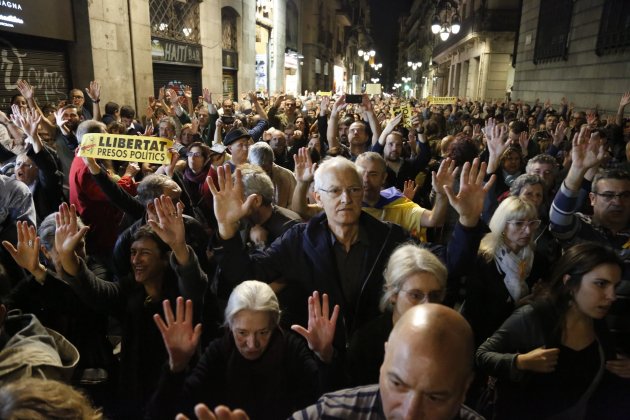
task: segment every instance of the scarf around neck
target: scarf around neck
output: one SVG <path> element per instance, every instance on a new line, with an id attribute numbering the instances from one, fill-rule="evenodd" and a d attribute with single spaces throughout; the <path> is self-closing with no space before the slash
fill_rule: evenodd
<path id="1" fill-rule="evenodd" d="M 529 288 L 525 280 L 529 275 L 531 271 L 533 263 L 534 255 L 532 248 L 527 246 L 517 253 L 514 253 L 504 244 L 499 247 L 495 253 L 495 262 L 498 270 L 505 274 L 504 283 L 510 295 L 515 302 L 529 293 Z"/>

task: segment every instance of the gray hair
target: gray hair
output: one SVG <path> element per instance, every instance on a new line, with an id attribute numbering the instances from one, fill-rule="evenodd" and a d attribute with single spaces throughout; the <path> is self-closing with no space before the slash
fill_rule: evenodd
<path id="1" fill-rule="evenodd" d="M 273 328 L 279 324 L 280 316 L 280 309 L 277 297 L 269 285 L 265 283 L 255 280 L 249 280 L 242 283 L 235 287 L 229 297 L 225 311 L 225 324 L 231 329 L 236 315 L 243 310 L 268 312 L 270 315 Z"/>
<path id="2" fill-rule="evenodd" d="M 519 196 L 523 188 L 528 185 L 541 185 L 543 189 L 543 195 L 545 191 L 545 185 L 544 181 L 540 176 L 536 175 L 523 174 L 515 179 L 510 187 L 510 195 L 515 196 Z"/>
<path id="3" fill-rule="evenodd" d="M 87 120 L 80 123 L 77 129 L 76 133 L 76 137 L 79 144 L 81 144 L 83 135 L 90 133 L 107 133 L 107 128 L 105 124 L 101 122 L 94 120 Z"/>
<path id="4" fill-rule="evenodd" d="M 48 215 L 40 224 L 38 228 L 38 235 L 40 238 L 41 243 L 48 251 L 52 250 L 55 246 L 55 235 L 56 227 L 55 216 L 58 212 L 55 212 Z M 85 226 L 81 219 L 77 215 L 77 224 L 80 229 Z"/>
<path id="5" fill-rule="evenodd" d="M 535 156 L 528 160 L 526 167 L 526 173 L 530 173 L 531 168 L 535 164 L 548 164 L 553 166 L 554 170 L 554 175 L 558 170 L 558 164 L 555 158 L 548 154 L 539 154 Z"/>
<path id="6" fill-rule="evenodd" d="M 248 160 L 253 164 L 263 167 L 272 165 L 275 159 L 273 150 L 269 144 L 263 141 L 260 141 L 250 146 L 248 150 Z"/>
<path id="7" fill-rule="evenodd" d="M 362 152 L 357 158 L 355 162 L 357 162 L 364 160 L 368 161 L 377 162 L 381 168 L 381 169 L 384 174 L 387 170 L 387 164 L 385 160 L 381 154 L 374 152 Z M 357 163 L 358 167 L 361 164 Z"/>
<path id="8" fill-rule="evenodd" d="M 362 185 L 362 178 L 360 173 L 355 163 L 341 156 L 337 156 L 330 158 L 324 159 L 315 172 L 314 177 L 314 190 L 317 191 L 324 187 L 322 184 L 322 174 L 330 169 L 349 170 L 356 174 L 356 180 L 359 185 Z"/>
<path id="9" fill-rule="evenodd" d="M 383 274 L 385 280 L 383 288 L 384 292 L 380 302 L 379 308 L 382 312 L 393 309 L 392 298 L 398 294 L 409 277 L 417 273 L 427 273 L 433 275 L 438 281 L 442 292 L 445 292 L 447 283 L 447 269 L 443 263 L 432 253 L 426 249 L 418 245 L 409 243 L 397 247 L 391 255 Z"/>
<path id="10" fill-rule="evenodd" d="M 257 194 L 262 197 L 264 205 L 269 205 L 274 202 L 275 193 L 274 184 L 269 176 L 260 166 L 251 164 L 243 164 L 238 167 L 241 173 L 243 185 L 244 199 L 252 194 Z"/>
<path id="11" fill-rule="evenodd" d="M 137 191 L 137 198 L 145 208 L 156 198 L 160 197 L 164 193 L 164 189 L 167 185 L 178 184 L 166 175 L 158 174 L 152 174 L 147 176 L 138 184 Z"/>
<path id="12" fill-rule="evenodd" d="M 538 217 L 538 212 L 534 205 L 527 201 L 515 196 L 510 196 L 503 200 L 495 211 L 490 221 L 489 226 L 491 232 L 485 235 L 480 243 L 479 252 L 488 263 L 494 259 L 497 248 L 504 243 L 503 232 L 505 231 L 508 221 L 528 218 L 533 219 Z"/>

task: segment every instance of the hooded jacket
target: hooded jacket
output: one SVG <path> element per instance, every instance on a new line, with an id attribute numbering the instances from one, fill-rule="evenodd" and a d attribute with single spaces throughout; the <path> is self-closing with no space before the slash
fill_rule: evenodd
<path id="1" fill-rule="evenodd" d="M 76 348 L 60 334 L 50 329 L 45 328 L 39 321 L 35 315 L 29 314 L 10 314 L 7 318 L 3 330 L 4 339 L 8 339 L 0 351 L 0 384 L 26 377 L 38 377 L 59 380 L 67 382 L 71 377 L 74 369 L 79 362 L 79 354 Z"/>

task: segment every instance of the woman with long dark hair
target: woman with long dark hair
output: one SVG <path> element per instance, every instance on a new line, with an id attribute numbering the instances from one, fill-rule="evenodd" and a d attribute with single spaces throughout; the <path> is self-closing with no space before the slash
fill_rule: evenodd
<path id="1" fill-rule="evenodd" d="M 497 395 L 495 417 L 514 419 L 546 418 L 561 419 L 579 419 L 587 417 L 594 396 L 607 376 L 630 379 L 630 364 L 628 360 L 618 360 L 604 319 L 616 298 L 615 287 L 621 280 L 622 265 L 614 251 L 594 243 L 581 243 L 567 250 L 556 265 L 548 290 L 532 303 L 519 309 L 489 338 L 477 349 L 476 362 L 481 371 L 496 378 Z M 596 416 L 610 418 L 607 413 L 597 412 Z M 617 404 L 624 403 L 619 398 Z"/>

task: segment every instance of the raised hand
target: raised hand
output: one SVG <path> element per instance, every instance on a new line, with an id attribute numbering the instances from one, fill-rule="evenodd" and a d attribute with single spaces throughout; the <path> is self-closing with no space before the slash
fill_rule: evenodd
<path id="1" fill-rule="evenodd" d="M 328 110 L 328 109 L 330 102 L 330 96 L 324 96 L 321 98 L 320 105 L 320 116 L 325 116 Z"/>
<path id="2" fill-rule="evenodd" d="M 235 172 L 234 181 L 232 180 L 231 167 L 227 164 L 217 168 L 218 180 L 218 190 L 215 186 L 211 178 L 207 178 L 206 181 L 213 196 L 214 200 L 214 209 L 219 229 L 219 233 L 222 238 L 226 240 L 231 238 L 237 233 L 239 221 L 250 213 L 250 210 L 254 200 L 254 194 L 244 199 L 244 190 L 241 172 L 238 168 Z"/>
<path id="3" fill-rule="evenodd" d="M 500 158 L 504 152 L 508 149 L 509 145 L 508 141 L 504 141 L 504 137 L 507 131 L 506 125 L 500 124 L 498 126 L 493 118 L 489 118 L 486 124 L 485 130 L 486 128 L 485 134 L 487 138 L 487 144 L 489 152 L 494 156 L 492 157 Z"/>
<path id="4" fill-rule="evenodd" d="M 549 373 L 555 371 L 558 359 L 559 349 L 555 348 L 547 349 L 541 347 L 524 354 L 519 354 L 516 359 L 516 368 L 520 370 L 524 370 L 542 373 Z"/>
<path id="5" fill-rule="evenodd" d="M 335 333 L 337 319 L 339 314 L 339 306 L 335 305 L 332 315 L 329 318 L 329 302 L 328 295 L 324 293 L 322 297 L 322 302 L 320 306 L 319 292 L 314 291 L 312 296 L 308 297 L 308 311 L 309 315 L 308 324 L 308 329 L 298 325 L 292 325 L 291 329 L 304 337 L 307 341 L 310 349 L 323 361 L 327 363 L 331 362 L 334 350 L 332 345 Z"/>
<path id="6" fill-rule="evenodd" d="M 317 163 L 313 164 L 310 155 L 308 147 L 303 147 L 298 150 L 298 153 L 294 155 L 294 164 L 295 162 L 294 171 L 295 177 L 298 182 L 309 183 L 313 181 L 314 177 L 314 173 L 316 169 Z"/>
<path id="7" fill-rule="evenodd" d="M 179 98 L 175 90 L 171 89 L 166 89 L 165 93 L 167 98 L 168 98 L 171 105 L 173 106 L 178 104 Z"/>
<path id="8" fill-rule="evenodd" d="M 155 208 L 158 220 L 149 217 L 148 223 L 155 232 L 173 251 L 177 260 L 180 265 L 186 265 L 189 258 L 188 250 L 185 239 L 185 229 L 183 219 L 183 213 L 184 205 L 179 201 L 176 207 L 170 197 L 162 195 L 158 198 L 154 199 Z"/>
<path id="9" fill-rule="evenodd" d="M 98 82 L 96 81 L 91 81 L 88 88 L 85 89 L 85 90 L 87 94 L 93 102 L 99 101 L 101 92 L 101 88 Z"/>
<path id="10" fill-rule="evenodd" d="M 604 146 L 599 142 L 593 142 L 589 141 L 591 136 L 591 129 L 585 125 L 580 130 L 580 132 L 575 134 L 572 143 L 571 155 L 573 168 L 580 171 L 585 171 L 601 163 L 605 156 Z"/>
<path id="11" fill-rule="evenodd" d="M 16 223 L 17 233 L 17 242 L 16 246 L 7 241 L 3 241 L 2 244 L 18 265 L 33 274 L 45 272 L 45 267 L 41 264 L 39 259 L 40 239 L 37 235 L 36 228 L 24 221 L 19 221 Z"/>
<path id="12" fill-rule="evenodd" d="M 208 104 L 212 104 L 212 93 L 207 88 L 203 88 L 202 92 L 204 101 Z"/>
<path id="13" fill-rule="evenodd" d="M 153 121 L 149 120 L 145 128 L 145 130 L 143 134 L 143 136 L 152 136 L 154 131 L 154 127 L 152 122 Z"/>
<path id="14" fill-rule="evenodd" d="M 18 80 L 16 84 L 17 84 L 17 88 L 22 96 L 28 101 L 32 100 L 34 97 L 34 88 L 25 80 Z"/>
<path id="15" fill-rule="evenodd" d="M 455 165 L 455 161 L 450 158 L 446 158 L 441 162 L 437 172 L 433 171 L 432 174 L 432 185 L 437 194 L 445 194 L 444 186 L 448 186 L 452 187 L 456 176 L 459 169 Z"/>
<path id="16" fill-rule="evenodd" d="M 67 127 L 66 123 L 63 118 L 63 114 L 64 112 L 63 108 L 58 108 L 54 113 L 56 124 L 60 129 L 63 135 L 68 135 L 69 131 Z"/>
<path id="17" fill-rule="evenodd" d="M 11 117 L 12 121 L 28 135 L 32 140 L 36 141 L 39 139 L 39 135 L 37 133 L 37 129 L 42 117 L 37 111 L 28 109 L 23 113 L 21 113 L 18 108 L 17 113 L 14 109 Z M 13 105 L 12 108 L 17 107 L 17 105 Z"/>
<path id="18" fill-rule="evenodd" d="M 552 134 L 553 139 L 553 143 L 555 146 L 559 146 L 565 138 L 566 134 L 566 130 L 567 126 L 565 122 L 563 121 L 562 121 L 557 124 L 555 131 Z"/>
<path id="19" fill-rule="evenodd" d="M 187 99 L 192 99 L 192 89 L 190 86 L 186 85 L 182 87 L 184 97 Z"/>
<path id="20" fill-rule="evenodd" d="M 595 112 L 594 112 L 591 110 L 587 110 L 586 112 L 586 116 L 587 124 L 590 125 L 594 125 L 596 121 L 597 118 Z"/>
<path id="21" fill-rule="evenodd" d="M 204 404 L 200 403 L 195 406 L 194 409 L 197 420 L 250 420 L 244 410 L 238 409 L 232 410 L 227 407 L 228 406 L 220 405 L 216 407 L 214 413 Z M 189 420 L 188 417 L 181 413 L 176 416 L 176 420 Z"/>
<path id="22" fill-rule="evenodd" d="M 619 106 L 622 107 L 624 107 L 630 103 L 630 91 L 626 92 L 622 95 Z"/>
<path id="23" fill-rule="evenodd" d="M 332 114 L 336 115 L 339 111 L 346 107 L 347 105 L 345 102 L 345 95 L 342 95 L 334 102 L 332 110 Z"/>
<path id="24" fill-rule="evenodd" d="M 529 140 L 530 142 L 529 137 L 527 131 L 524 131 L 519 134 L 519 138 L 518 141 L 524 156 L 527 156 L 528 150 Z"/>
<path id="25" fill-rule="evenodd" d="M 176 313 L 174 317 L 169 300 L 163 300 L 164 320 L 156 313 L 153 318 L 162 336 L 166 348 L 169 355 L 169 367 L 172 372 L 180 372 L 185 370 L 190 360 L 196 351 L 202 329 L 202 325 L 198 324 L 193 328 L 192 322 L 193 316 L 193 304 L 191 300 L 187 300 L 184 305 L 184 300 L 181 296 L 176 299 Z"/>
<path id="26" fill-rule="evenodd" d="M 460 217 L 459 220 L 461 224 L 467 227 L 472 227 L 476 226 L 481 214 L 485 197 L 489 189 L 495 181 L 495 175 L 493 175 L 484 186 L 484 180 L 487 164 L 484 162 L 480 164 L 479 158 L 475 158 L 472 165 L 467 161 L 463 166 L 460 177 L 460 187 L 457 196 L 453 191 L 452 186 L 446 184 L 444 187 L 445 192 L 452 207 L 456 210 Z"/>
<path id="27" fill-rule="evenodd" d="M 403 195 L 410 200 L 413 200 L 417 191 L 420 185 L 416 185 L 414 180 L 410 179 L 405 181 L 404 180 Z"/>
<path id="28" fill-rule="evenodd" d="M 76 250 L 81 244 L 90 227 L 86 226 L 79 229 L 78 224 L 78 218 L 74 204 L 69 207 L 66 203 L 62 203 L 59 207 L 59 212 L 55 214 L 56 229 L 55 232 L 55 249 L 59 256 L 64 270 L 71 275 L 75 275 L 78 270 L 78 263 Z"/>

